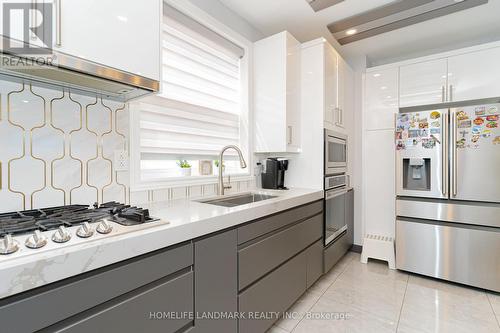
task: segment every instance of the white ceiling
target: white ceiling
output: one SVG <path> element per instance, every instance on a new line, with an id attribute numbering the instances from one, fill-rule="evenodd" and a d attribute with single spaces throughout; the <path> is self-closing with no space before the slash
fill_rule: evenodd
<path id="1" fill-rule="evenodd" d="M 392 0 L 347 0 L 329 8 L 315 13 L 305 0 L 219 0 L 225 5 L 245 19 L 257 29 L 267 36 L 285 30 L 291 32 L 299 41 L 303 42 L 324 36 L 351 64 L 355 64 L 366 56 L 369 64 L 376 65 L 404 59 L 448 50 L 500 39 L 500 0 L 489 0 L 488 4 L 427 21 L 360 41 L 341 46 L 334 39 L 326 27 L 330 23 L 394 1 Z"/>

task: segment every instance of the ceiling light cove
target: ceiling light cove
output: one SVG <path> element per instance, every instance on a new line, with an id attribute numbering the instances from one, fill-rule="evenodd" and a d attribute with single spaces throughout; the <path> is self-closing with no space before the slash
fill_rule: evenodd
<path id="1" fill-rule="evenodd" d="M 342 45 L 370 37 L 442 16 L 488 3 L 488 0 L 399 0 L 342 20 L 329 24 L 328 28 L 334 37 Z M 318 1 L 327 1 L 325 0 L 312 0 L 311 5 Z"/>
<path id="2" fill-rule="evenodd" d="M 317 12 L 327 8 L 335 5 L 339 3 L 345 1 L 343 0 L 306 0 L 316 13 Z"/>

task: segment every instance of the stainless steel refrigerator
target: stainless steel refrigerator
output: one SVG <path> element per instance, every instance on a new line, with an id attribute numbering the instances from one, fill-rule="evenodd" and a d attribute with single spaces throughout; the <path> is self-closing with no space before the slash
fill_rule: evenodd
<path id="1" fill-rule="evenodd" d="M 401 113 L 397 115 L 395 136 L 396 158 L 396 215 L 396 268 L 500 292 L 500 104 L 487 104 L 414 112 Z"/>

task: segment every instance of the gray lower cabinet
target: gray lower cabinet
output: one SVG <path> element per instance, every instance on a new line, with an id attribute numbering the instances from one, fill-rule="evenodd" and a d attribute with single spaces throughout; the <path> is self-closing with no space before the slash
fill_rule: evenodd
<path id="1" fill-rule="evenodd" d="M 272 326 L 277 319 L 277 315 L 272 313 L 280 313 L 287 310 L 306 290 L 306 273 L 307 257 L 305 252 L 303 252 L 290 260 L 243 292 L 238 296 L 239 302 L 239 311 L 245 313 L 245 319 L 240 319 L 239 324 L 239 333 L 263 333 Z M 269 318 L 262 317 L 269 314 Z"/>
<path id="2" fill-rule="evenodd" d="M 311 287 L 319 278 L 323 273 L 323 241 L 324 240 L 320 239 L 306 250 L 307 266 L 306 272 L 307 282 L 307 288 Z"/>
<path id="3" fill-rule="evenodd" d="M 193 313 L 193 272 L 189 271 L 177 277 L 164 279 L 158 282 L 110 302 L 112 304 L 104 304 L 95 308 L 72 319 L 68 326 L 59 329 L 55 327 L 50 328 L 47 332 L 62 333 L 87 333 L 91 332 L 98 333 L 118 332 L 123 333 L 135 333 L 139 332 L 158 333 L 178 332 L 192 325 L 192 316 L 182 314 Z"/>
<path id="4" fill-rule="evenodd" d="M 245 319 L 240 319 L 238 327 L 240 333 L 263 333 L 272 326 L 278 318 L 278 314 L 282 315 L 323 273 L 323 217 L 322 202 L 320 201 L 277 214 L 238 229 L 238 281 L 239 292 L 238 299 L 239 311 L 245 315 Z"/>
<path id="5" fill-rule="evenodd" d="M 234 229 L 220 234 L 212 235 L 206 238 L 195 241 L 195 310 L 198 315 L 192 332 L 201 333 L 233 333 L 237 332 L 237 320 L 232 317 L 219 319 L 209 319 L 215 316 L 238 312 L 237 295 L 238 291 L 237 280 L 238 271 L 237 260 L 237 231 Z"/>
<path id="6" fill-rule="evenodd" d="M 243 248 L 238 251 L 239 275 L 239 290 L 243 289 L 268 272 L 306 248 L 322 236 L 323 222 L 323 215 L 319 214 L 302 222 L 280 231 Z"/>
<path id="7" fill-rule="evenodd" d="M 283 313 L 319 278 L 323 269 L 322 253 L 323 247 L 323 201 L 317 201 L 253 221 L 241 226 L 124 261 L 0 300 L 0 332 L 83 333 L 91 332 L 150 333 L 264 333 L 277 319 L 276 313 Z M 244 313 L 245 319 L 234 319 L 236 313 Z M 261 318 L 265 312 L 276 314 L 268 318 Z"/>
<path id="8" fill-rule="evenodd" d="M 157 287 L 155 282 L 165 278 L 165 283 L 171 278 L 176 277 L 176 273 L 190 270 L 193 263 L 193 246 L 191 242 L 148 254 L 64 280 L 4 299 L 0 301 L 0 320 L 2 332 L 28 333 L 47 328 L 45 332 L 53 332 L 73 324 L 77 321 L 82 320 L 82 314 L 95 315 L 92 309 L 103 304 L 113 306 L 126 300 L 118 297 L 125 295 L 132 297 L 139 297 L 140 293 L 147 291 L 139 288 L 146 286 Z M 185 290 L 187 297 L 193 292 Z M 147 299 L 147 292 L 142 299 Z M 181 308 L 185 307 L 183 302 Z M 125 322 L 128 317 L 124 317 Z"/>

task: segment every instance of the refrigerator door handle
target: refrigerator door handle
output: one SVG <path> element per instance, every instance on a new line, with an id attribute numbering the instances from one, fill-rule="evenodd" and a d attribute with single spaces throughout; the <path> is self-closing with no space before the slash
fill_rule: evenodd
<path id="1" fill-rule="evenodd" d="M 447 187 L 448 176 L 447 172 L 448 168 L 447 158 L 448 154 L 448 144 L 447 140 L 448 126 L 449 126 L 448 121 L 448 113 L 447 111 L 443 113 L 442 122 L 443 133 L 442 134 L 442 140 L 441 138 L 442 144 L 441 146 L 442 150 L 442 177 L 441 181 L 442 185 L 442 193 L 445 197 L 447 194 Z"/>
<path id="2" fill-rule="evenodd" d="M 453 114 L 453 140 L 452 144 L 453 154 L 453 159 L 452 164 L 453 162 L 452 181 L 452 196 L 456 198 L 457 192 L 457 138 L 458 140 L 457 131 L 457 114 L 455 111 Z"/>

